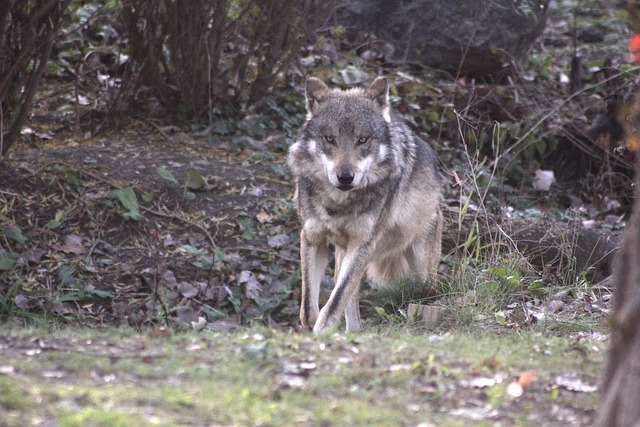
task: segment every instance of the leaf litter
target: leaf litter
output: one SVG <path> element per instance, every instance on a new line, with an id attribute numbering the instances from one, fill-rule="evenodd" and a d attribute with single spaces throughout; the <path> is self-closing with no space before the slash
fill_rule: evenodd
<path id="1" fill-rule="evenodd" d="M 292 297 L 293 273 L 297 268 L 297 236 L 297 225 L 290 200 L 292 189 L 290 185 L 266 184 L 262 177 L 270 175 L 272 161 L 244 152 L 222 152 L 211 148 L 203 141 L 193 141 L 191 147 L 139 151 L 140 144 L 123 134 L 106 145 L 104 139 L 85 141 L 82 147 L 60 147 L 37 152 L 15 152 L 13 161 L 0 171 L 4 191 L 0 196 L 10 209 L 0 213 L 0 226 L 13 243 L 12 251 L 0 250 L 0 271 L 5 271 L 3 283 L 15 283 L 12 294 L 5 285 L 0 286 L 17 309 L 58 315 L 65 319 L 104 321 L 137 325 L 171 322 L 182 317 L 188 319 L 187 326 L 201 317 L 215 323 L 221 316 L 243 322 L 254 321 L 269 322 L 273 315 L 286 325 L 298 303 Z M 240 167 L 250 155 L 254 159 L 250 170 Z M 140 194 L 154 194 L 152 198 L 140 198 Z M 260 189 L 259 193 L 245 189 Z M 44 226 L 47 233 L 38 231 Z"/>

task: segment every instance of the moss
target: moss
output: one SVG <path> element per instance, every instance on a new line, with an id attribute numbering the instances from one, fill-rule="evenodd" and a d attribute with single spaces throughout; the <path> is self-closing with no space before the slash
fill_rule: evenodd
<path id="1" fill-rule="evenodd" d="M 14 380 L 0 376 L 0 408 L 3 408 L 8 411 L 21 411 L 27 408 L 29 400 L 23 391 L 15 385 L 15 380 Z"/>
<path id="2" fill-rule="evenodd" d="M 58 422 L 61 427 L 128 427 L 136 425 L 145 425 L 140 420 L 128 414 L 116 411 L 108 411 L 92 408 L 88 408 L 80 412 L 69 414 L 59 417 Z"/>

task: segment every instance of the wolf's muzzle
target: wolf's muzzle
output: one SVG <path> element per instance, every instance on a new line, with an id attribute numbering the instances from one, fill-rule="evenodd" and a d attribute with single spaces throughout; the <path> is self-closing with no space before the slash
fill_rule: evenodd
<path id="1" fill-rule="evenodd" d="M 347 191 L 353 188 L 352 182 L 353 183 L 355 176 L 352 170 L 340 170 L 337 174 L 337 178 L 340 185 L 336 187 L 343 191 Z"/>
<path id="2" fill-rule="evenodd" d="M 338 172 L 337 176 L 339 183 L 343 185 L 344 186 L 349 186 L 353 181 L 355 176 L 352 170 L 342 170 Z"/>

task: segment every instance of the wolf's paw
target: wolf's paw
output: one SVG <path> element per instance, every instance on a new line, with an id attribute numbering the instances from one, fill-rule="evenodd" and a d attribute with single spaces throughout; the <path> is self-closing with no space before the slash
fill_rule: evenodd
<path id="1" fill-rule="evenodd" d="M 340 318 L 334 315 L 330 317 L 329 312 L 326 307 L 321 310 L 319 315 L 313 327 L 313 332 L 318 333 L 332 328 L 337 325 L 339 319 Z"/>
<path id="2" fill-rule="evenodd" d="M 308 308 L 302 307 L 300 313 L 300 320 L 302 325 L 310 330 L 313 328 L 317 321 L 319 314 L 319 310 L 316 308 Z"/>

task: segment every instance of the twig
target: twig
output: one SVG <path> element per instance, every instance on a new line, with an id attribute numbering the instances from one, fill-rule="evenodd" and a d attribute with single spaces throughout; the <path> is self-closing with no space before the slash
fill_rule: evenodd
<path id="1" fill-rule="evenodd" d="M 167 142 L 172 143 L 174 142 L 165 131 L 160 128 L 157 124 L 152 121 L 148 119 L 144 119 L 144 121 L 150 124 L 165 138 Z"/>
<path id="2" fill-rule="evenodd" d="M 153 285 L 154 301 L 157 301 L 160 305 L 162 309 L 165 326 L 169 327 L 169 311 L 165 303 L 158 290 L 160 283 L 161 271 L 163 274 L 167 267 L 166 262 L 163 257 L 159 255 L 160 251 L 160 242 L 161 240 L 158 231 L 155 229 L 149 229 L 149 238 L 147 241 L 147 245 L 150 250 L 155 268 L 153 268 Z"/>
<path id="3" fill-rule="evenodd" d="M 524 135 L 519 138 L 509 147 L 504 150 L 501 157 L 508 154 L 527 139 L 526 138 L 548 119 L 556 113 L 573 99 L 587 91 L 593 89 L 614 79 L 640 69 L 640 67 L 634 67 L 625 71 L 621 71 L 599 82 L 586 86 L 578 91 L 575 92 L 566 98 L 557 106 L 541 117 Z M 490 167 L 494 167 L 499 159 L 497 158 L 491 162 Z"/>
<path id="4" fill-rule="evenodd" d="M 32 173 L 29 177 L 34 177 L 50 166 L 56 164 L 66 166 L 76 171 L 91 177 L 97 180 L 107 184 L 113 187 L 119 189 L 123 187 L 111 181 L 107 178 L 80 168 L 78 166 L 62 161 L 53 160 L 55 161 L 50 161 L 41 166 Z"/>
<path id="5" fill-rule="evenodd" d="M 245 246 L 243 247 L 242 246 L 238 247 L 226 248 L 230 251 L 244 251 L 257 252 L 264 253 L 272 255 L 276 254 L 274 250 L 271 250 L 254 247 Z M 292 262 L 298 262 L 299 260 L 283 256 L 279 256 L 279 258 Z"/>
<path id="6" fill-rule="evenodd" d="M 207 238 L 212 248 L 214 250 L 217 246 L 214 239 L 208 231 L 207 229 L 200 225 L 189 220 L 173 214 L 167 214 L 142 206 L 141 207 L 142 209 L 150 214 L 170 219 L 181 221 L 191 226 L 199 229 Z"/>
<path id="7" fill-rule="evenodd" d="M 9 196 L 19 197 L 23 197 L 23 196 L 19 194 L 6 191 L 0 190 L 0 194 L 1 194 Z"/>

